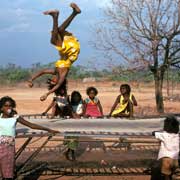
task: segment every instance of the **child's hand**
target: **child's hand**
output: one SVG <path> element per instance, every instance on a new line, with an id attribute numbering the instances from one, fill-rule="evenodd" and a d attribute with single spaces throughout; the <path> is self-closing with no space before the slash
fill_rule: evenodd
<path id="1" fill-rule="evenodd" d="M 48 114 L 45 112 L 44 112 L 40 115 L 45 116 Z"/>
<path id="2" fill-rule="evenodd" d="M 28 87 L 32 88 L 33 87 L 33 83 L 32 80 L 28 80 L 27 83 Z"/>
<path id="3" fill-rule="evenodd" d="M 155 136 L 155 132 L 157 131 L 153 131 L 152 134 L 154 136 Z"/>
<path id="4" fill-rule="evenodd" d="M 44 94 L 44 95 L 40 97 L 41 102 L 42 101 L 46 100 L 48 95 L 46 94 Z"/>

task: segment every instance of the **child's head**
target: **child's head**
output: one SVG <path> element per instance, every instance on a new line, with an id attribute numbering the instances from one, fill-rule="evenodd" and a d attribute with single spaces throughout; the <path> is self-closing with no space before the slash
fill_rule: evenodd
<path id="1" fill-rule="evenodd" d="M 67 80 L 65 79 L 59 88 L 57 90 L 56 89 L 54 93 L 58 96 L 58 95 L 63 96 L 67 95 Z M 54 76 L 52 78 L 47 80 L 48 88 L 50 91 L 57 83 L 57 78 L 58 77 Z"/>
<path id="2" fill-rule="evenodd" d="M 164 131 L 168 132 L 169 133 L 173 133 L 177 134 L 179 131 L 179 123 L 177 119 L 173 116 L 168 116 L 164 121 Z"/>
<path id="3" fill-rule="evenodd" d="M 122 84 L 120 87 L 120 91 L 122 95 L 125 94 L 130 94 L 131 90 L 130 86 L 127 84 Z"/>
<path id="4" fill-rule="evenodd" d="M 8 96 L 5 96 L 1 98 L 0 101 L 0 113 L 5 114 L 3 115 L 9 116 L 13 115 L 17 112 L 13 109 L 16 108 L 16 103 L 12 98 Z"/>
<path id="5" fill-rule="evenodd" d="M 98 90 L 94 87 L 88 87 L 86 91 L 87 95 L 91 98 L 93 99 L 98 93 Z"/>
<path id="6" fill-rule="evenodd" d="M 77 91 L 73 91 L 71 94 L 71 102 L 72 104 L 76 104 L 81 103 L 79 102 L 83 99 L 82 98 L 81 94 Z"/>

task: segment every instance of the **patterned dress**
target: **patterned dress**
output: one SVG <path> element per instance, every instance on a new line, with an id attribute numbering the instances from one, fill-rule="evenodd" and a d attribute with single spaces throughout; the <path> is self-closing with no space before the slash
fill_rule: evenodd
<path id="1" fill-rule="evenodd" d="M 85 115 L 87 115 L 91 117 L 98 117 L 102 116 L 102 115 L 98 107 L 99 100 L 96 96 L 92 101 L 90 98 L 86 98 L 84 101 L 86 105 L 86 110 Z"/>

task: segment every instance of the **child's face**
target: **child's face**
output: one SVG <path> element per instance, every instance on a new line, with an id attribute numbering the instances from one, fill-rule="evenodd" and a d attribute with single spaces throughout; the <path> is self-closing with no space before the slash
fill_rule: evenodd
<path id="1" fill-rule="evenodd" d="M 10 114 L 11 114 L 13 109 L 12 105 L 10 101 L 6 101 L 1 109 L 1 110 L 5 116 L 10 116 Z"/>
<path id="2" fill-rule="evenodd" d="M 120 93 L 123 94 L 125 94 L 127 91 L 125 87 L 121 87 L 120 89 Z"/>
<path id="3" fill-rule="evenodd" d="M 88 96 L 92 99 L 96 96 L 94 91 L 92 90 L 91 90 L 88 95 L 90 95 Z"/>
<path id="4" fill-rule="evenodd" d="M 79 95 L 78 94 L 74 94 L 73 98 L 74 102 L 78 103 L 78 101 L 79 103 L 81 99 Z"/>

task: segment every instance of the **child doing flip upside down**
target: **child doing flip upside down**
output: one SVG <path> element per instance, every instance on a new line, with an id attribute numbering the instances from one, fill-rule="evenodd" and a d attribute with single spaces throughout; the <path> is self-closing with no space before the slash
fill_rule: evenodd
<path id="1" fill-rule="evenodd" d="M 28 81 L 28 86 L 31 87 L 33 86 L 33 81 L 37 78 L 45 74 L 49 74 L 56 75 L 58 80 L 56 85 L 50 90 L 42 96 L 40 98 L 41 101 L 45 101 L 48 96 L 48 95 L 52 93 L 59 88 L 67 76 L 67 75 L 72 64 L 77 60 L 80 50 L 80 46 L 79 42 L 75 36 L 71 33 L 67 31 L 66 30 L 66 29 L 77 14 L 81 13 L 81 11 L 78 6 L 74 3 L 71 3 L 70 6 L 72 7 L 73 11 L 71 15 L 58 27 L 58 21 L 59 11 L 57 10 L 50 10 L 43 13 L 46 15 L 50 15 L 53 19 L 53 27 L 51 39 L 51 42 L 59 52 L 60 58 L 55 64 L 55 69 L 46 69 L 41 71 L 36 74 L 29 80 Z"/>

